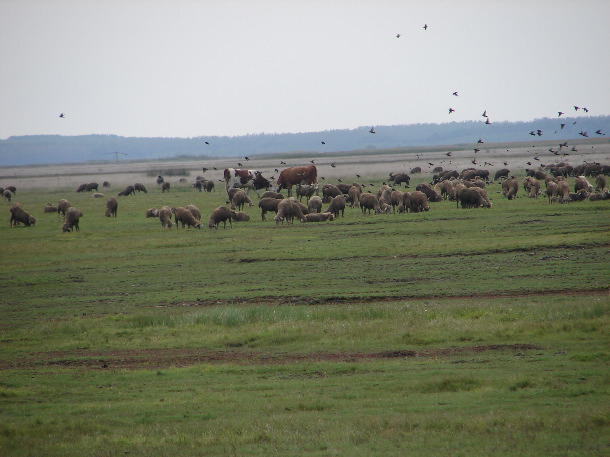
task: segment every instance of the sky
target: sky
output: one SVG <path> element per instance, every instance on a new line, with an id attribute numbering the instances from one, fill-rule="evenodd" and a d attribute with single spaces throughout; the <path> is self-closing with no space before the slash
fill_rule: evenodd
<path id="1" fill-rule="evenodd" d="M 557 117 L 558 110 L 575 116 L 574 105 L 589 108 L 589 115 L 610 115 L 609 0 L 209 0 L 0 0 L 0 139 L 20 135 L 49 134 L 68 135 L 111 134 L 132 137 L 197 137 L 351 129 L 363 126 L 481 120 L 485 109 L 491 121 L 525 121 L 543 117 Z"/>

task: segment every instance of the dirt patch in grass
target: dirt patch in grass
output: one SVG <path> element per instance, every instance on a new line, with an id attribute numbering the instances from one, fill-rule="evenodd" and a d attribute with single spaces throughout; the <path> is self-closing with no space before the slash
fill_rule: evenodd
<path id="1" fill-rule="evenodd" d="M 186 367 L 199 364 L 226 364 L 247 365 L 292 364 L 302 362 L 359 362 L 378 359 L 402 359 L 429 358 L 495 351 L 514 352 L 522 356 L 524 351 L 531 350 L 540 351 L 542 347 L 531 344 L 512 344 L 510 345 L 486 345 L 432 349 L 427 351 L 395 350 L 368 353 L 356 352 L 323 352 L 303 353 L 265 352 L 233 349 L 217 350 L 186 348 L 101 351 L 80 350 L 32 353 L 30 357 L 12 361 L 0 361 L 0 369 L 34 369 L 46 367 L 76 368 L 94 370 L 123 369 L 161 369 L 175 367 Z"/>

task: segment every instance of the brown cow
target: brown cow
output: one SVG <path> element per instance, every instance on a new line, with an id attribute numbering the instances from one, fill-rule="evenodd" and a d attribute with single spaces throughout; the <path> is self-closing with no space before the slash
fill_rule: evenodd
<path id="1" fill-rule="evenodd" d="M 283 189 L 287 189 L 290 197 L 292 186 L 298 184 L 305 184 L 309 185 L 317 183 L 317 169 L 315 165 L 290 167 L 281 171 L 277 181 L 277 193 Z"/>

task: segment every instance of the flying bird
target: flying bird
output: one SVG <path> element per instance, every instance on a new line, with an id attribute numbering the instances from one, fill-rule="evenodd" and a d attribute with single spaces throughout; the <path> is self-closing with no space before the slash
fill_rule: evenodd
<path id="1" fill-rule="evenodd" d="M 426 23 L 423 27 L 424 30 L 427 30 L 428 26 Z"/>
<path id="2" fill-rule="evenodd" d="M 480 138 L 477 142 L 477 143 L 481 144 L 485 142 Z"/>
<path id="3" fill-rule="evenodd" d="M 590 111 L 585 107 L 581 108 L 584 109 L 582 110 L 588 113 Z"/>
<path id="4" fill-rule="evenodd" d="M 577 152 L 577 150 L 575 146 L 573 146 L 571 150 L 573 152 Z"/>
<path id="5" fill-rule="evenodd" d="M 446 153 L 446 156 L 450 157 L 452 154 L 452 152 L 450 151 Z"/>
<path id="6" fill-rule="evenodd" d="M 244 157 L 246 161 L 249 161 L 250 160 L 249 157 L 246 156 Z"/>
<path id="7" fill-rule="evenodd" d="M 508 166 L 508 162 L 503 162 L 504 167 L 505 166 Z"/>
<path id="8" fill-rule="evenodd" d="M 480 152 L 480 149 L 476 148 L 474 148 L 474 152 L 476 153 Z"/>
<path id="9" fill-rule="evenodd" d="M 362 177 L 358 174 L 355 175 L 359 178 Z"/>
<path id="10" fill-rule="evenodd" d="M 581 107 L 575 106 L 574 107 L 575 111 L 578 111 L 580 108 Z"/>
<path id="11" fill-rule="evenodd" d="M 561 125 L 560 123 L 561 129 L 565 129 L 564 128 L 566 124 L 565 123 L 562 123 Z"/>
<path id="12" fill-rule="evenodd" d="M 276 168 L 274 169 L 275 173 L 279 173 L 279 170 Z"/>
<path id="13" fill-rule="evenodd" d="M 450 114 L 455 111 L 454 109 L 450 107 L 448 111 L 449 111 L 449 115 Z"/>
<path id="14" fill-rule="evenodd" d="M 595 132 L 595 133 L 599 135 L 606 135 L 600 130 L 602 129 L 600 129 Z"/>
<path id="15" fill-rule="evenodd" d="M 486 115 L 486 111 L 485 109 L 482 115 L 482 117 L 488 117 L 487 113 Z"/>
<path id="16" fill-rule="evenodd" d="M 535 131 L 531 131 L 529 134 L 533 136 L 536 136 L 536 132 Z"/>
<path id="17" fill-rule="evenodd" d="M 207 141 L 205 141 L 205 144 L 207 145 L 211 144 Z"/>
<path id="18" fill-rule="evenodd" d="M 558 111 L 558 117 L 559 117 L 564 114 L 564 112 Z"/>
<path id="19" fill-rule="evenodd" d="M 337 178 L 337 181 L 341 183 L 342 183 L 342 179 L 340 178 L 341 177 Z"/>
<path id="20" fill-rule="evenodd" d="M 321 144 L 323 145 L 327 144 L 323 141 L 321 141 Z"/>
<path id="21" fill-rule="evenodd" d="M 314 159 L 313 159 L 309 161 L 311 162 L 310 163 L 314 164 L 312 163 L 314 163 Z"/>
<path id="22" fill-rule="evenodd" d="M 61 118 L 65 118 L 65 114 L 63 113 L 62 113 L 58 116 Z"/>
<path id="23" fill-rule="evenodd" d="M 281 161 L 280 163 L 281 165 L 285 165 L 287 164 L 283 161 Z"/>
<path id="24" fill-rule="evenodd" d="M 203 167 L 202 170 L 203 173 L 205 173 L 208 169 L 209 168 Z"/>
<path id="25" fill-rule="evenodd" d="M 240 164 L 238 161 L 237 165 L 241 167 L 242 166 L 243 166 L 241 162 Z"/>
<path id="26" fill-rule="evenodd" d="M 584 137 L 588 137 L 588 132 L 584 131 L 580 131 L 582 132 L 579 132 L 579 136 L 580 135 Z"/>
<path id="27" fill-rule="evenodd" d="M 432 163 L 428 163 L 429 166 L 434 166 L 434 164 Z"/>
<path id="28" fill-rule="evenodd" d="M 477 164 L 477 163 L 476 159 L 472 159 L 474 160 L 471 160 L 472 165 L 473 164 Z"/>
<path id="29" fill-rule="evenodd" d="M 485 122 L 486 125 L 490 125 L 491 123 L 488 117 Z"/>
<path id="30" fill-rule="evenodd" d="M 369 131 L 370 133 L 375 134 L 376 132 L 374 127 L 373 125 Z"/>
<path id="31" fill-rule="evenodd" d="M 531 162 L 529 162 L 528 160 L 527 165 L 531 165 L 530 166 L 532 165 Z"/>
<path id="32" fill-rule="evenodd" d="M 401 36 L 399 32 L 396 36 L 396 38 L 401 38 L 399 37 Z"/>
<path id="33" fill-rule="evenodd" d="M 537 131 L 537 135 L 540 136 L 542 136 L 543 132 L 542 130 L 538 129 Z"/>
<path id="34" fill-rule="evenodd" d="M 337 167 L 336 166 L 334 162 L 332 163 L 331 164 L 332 169 L 333 168 Z"/>
<path id="35" fill-rule="evenodd" d="M 454 96 L 458 96 L 458 92 L 456 91 L 451 94 Z"/>
<path id="36" fill-rule="evenodd" d="M 559 144 L 559 146 L 560 148 L 564 147 L 568 147 L 568 144 L 566 140 L 564 143 Z"/>

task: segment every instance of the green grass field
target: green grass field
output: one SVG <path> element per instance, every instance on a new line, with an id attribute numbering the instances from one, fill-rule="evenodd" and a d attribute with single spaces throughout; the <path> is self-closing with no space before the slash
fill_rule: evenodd
<path id="1" fill-rule="evenodd" d="M 158 220 L 143 217 L 148 207 L 198 205 L 205 226 L 212 210 L 225 202 L 225 192 L 200 193 L 185 185 L 174 184 L 170 193 L 162 194 L 151 177 L 141 177 L 150 193 L 119 198 L 118 219 L 104 218 L 105 200 L 64 188 L 34 193 L 19 189 L 16 199 L 39 220 L 34 228 L 8 228 L 8 202 L 2 202 L 5 223 L 0 226 L 0 456 L 197 456 L 224 455 L 597 456 L 610 454 L 609 343 L 610 201 L 550 204 L 544 199 L 503 200 L 498 183 L 487 188 L 494 205 L 491 209 L 463 210 L 451 202 L 432 203 L 429 213 L 363 216 L 359 209 L 347 209 L 344 217 L 329 223 L 276 226 L 271 217 L 262 223 L 254 194 L 250 223 L 235 223 L 232 229 L 163 229 Z M 84 213 L 78 233 L 62 233 L 56 214 L 42 214 L 43 205 L 66 197 Z"/>

